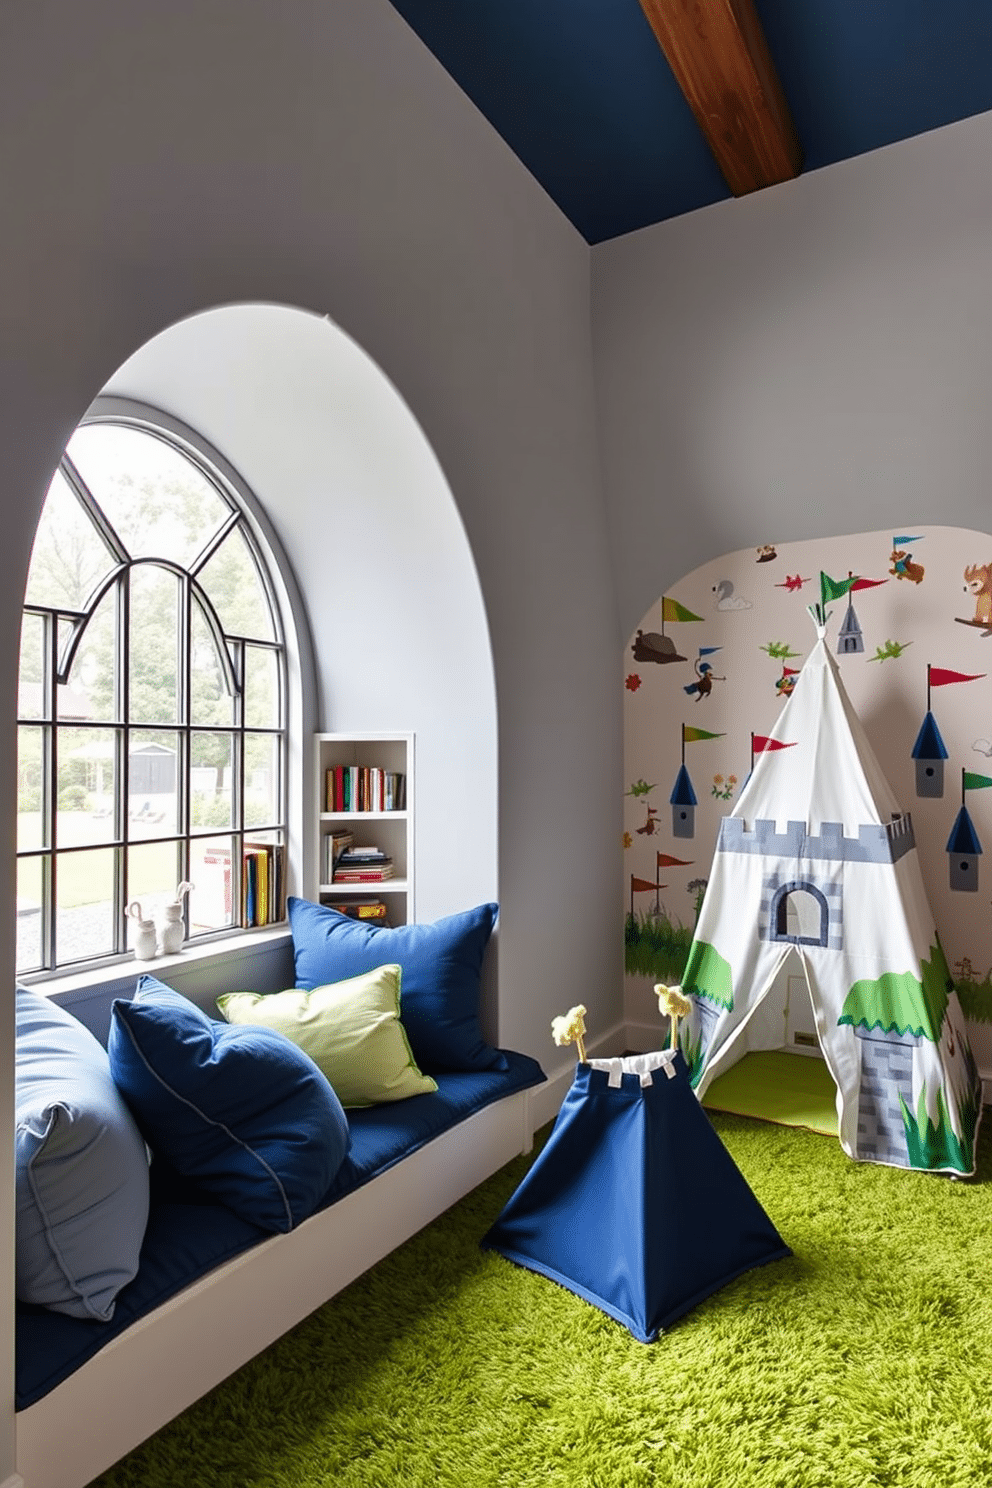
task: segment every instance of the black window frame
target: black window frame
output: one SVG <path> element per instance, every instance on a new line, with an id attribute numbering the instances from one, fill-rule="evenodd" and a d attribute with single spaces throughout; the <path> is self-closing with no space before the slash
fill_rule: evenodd
<path id="1" fill-rule="evenodd" d="M 179 433 L 172 420 L 147 407 L 138 412 L 100 411 L 96 405 L 78 425 L 117 425 L 159 440 L 191 464 L 222 500 L 230 513 L 188 565 L 149 554 L 132 555 L 66 451 L 57 467 L 115 560 L 80 610 L 25 602 L 23 616 L 40 616 L 45 643 L 39 716 L 17 715 L 18 739 L 23 727 L 41 731 L 42 841 L 39 847 L 17 848 L 17 861 L 41 861 L 40 964 L 18 965 L 17 976 L 26 981 L 42 980 L 131 960 L 127 895 L 129 849 L 164 843 L 177 844 L 180 880 L 190 878 L 190 848 L 195 841 L 228 838 L 232 844 L 230 869 L 231 923 L 190 935 L 189 944 L 206 943 L 246 933 L 242 910 L 245 841 L 269 840 L 281 848 L 283 902 L 290 848 L 289 829 L 290 714 L 286 624 L 270 567 L 252 519 L 251 504 L 258 501 L 243 482 L 236 483 L 211 455 L 206 440 L 201 446 L 193 429 Z M 140 566 L 159 567 L 175 574 L 180 591 L 180 680 L 176 722 L 156 724 L 130 718 L 128 600 L 131 574 Z M 71 846 L 58 842 L 58 728 L 67 725 L 78 731 L 115 731 L 114 804 L 107 838 Z M 56 904 L 59 856 L 107 848 L 113 851 L 112 949 L 87 956 L 59 957 Z M 97 606 L 116 590 L 115 702 L 113 719 L 71 720 L 59 715 L 58 688 L 70 679 L 75 656 Z M 157 836 L 132 836 L 129 830 L 129 745 L 134 735 L 173 732 L 180 741 L 176 768 L 177 828 Z M 197 577 L 227 536 L 240 531 L 264 595 L 272 625 L 272 639 L 227 632 Z M 195 827 L 192 822 L 191 760 L 194 735 L 213 733 L 233 737 L 231 826 Z M 194 603 L 212 635 L 232 699 L 231 722 L 214 726 L 191 720 L 191 620 Z M 276 743 L 277 779 L 272 794 L 278 811 L 275 821 L 245 826 L 245 754 L 247 737 L 271 737 Z M 268 727 L 245 721 L 245 660 L 248 647 L 274 655 L 277 723 Z M 186 935 L 190 932 L 188 900 L 184 907 Z M 283 923 L 279 905 L 269 924 Z"/>

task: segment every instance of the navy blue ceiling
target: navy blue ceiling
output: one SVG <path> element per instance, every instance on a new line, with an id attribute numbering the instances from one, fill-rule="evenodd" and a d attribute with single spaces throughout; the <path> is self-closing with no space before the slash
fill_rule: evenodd
<path id="1" fill-rule="evenodd" d="M 726 198 L 730 194 L 637 0 L 391 0 L 395 7 L 590 244 L 602 241 Z M 992 0 L 754 0 L 804 151 L 806 172 L 992 108 Z"/>

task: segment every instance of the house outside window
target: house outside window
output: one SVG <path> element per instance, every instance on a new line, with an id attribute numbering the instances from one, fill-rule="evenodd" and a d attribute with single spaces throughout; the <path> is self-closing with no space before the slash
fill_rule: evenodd
<path id="1" fill-rule="evenodd" d="M 137 915 L 152 919 L 182 883 L 193 884 L 183 902 L 191 941 L 282 919 L 286 876 L 287 764 L 286 648 L 276 593 L 246 507 L 233 485 L 195 444 L 156 422 L 148 417 L 93 416 L 76 429 L 48 491 L 32 552 L 22 625 L 18 707 L 17 974 L 56 972 L 119 959 L 128 952 Z"/>

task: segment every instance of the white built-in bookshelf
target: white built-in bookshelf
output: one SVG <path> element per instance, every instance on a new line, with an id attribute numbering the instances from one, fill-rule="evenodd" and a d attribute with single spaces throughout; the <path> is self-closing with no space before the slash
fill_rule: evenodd
<path id="1" fill-rule="evenodd" d="M 413 788 L 414 782 L 414 733 L 367 733 L 357 734 L 322 733 L 315 735 L 315 795 L 317 828 L 314 870 L 317 891 L 310 896 L 320 903 L 340 906 L 360 900 L 382 900 L 386 905 L 389 925 L 402 925 L 414 920 Z M 339 831 L 352 834 L 354 849 L 375 845 L 392 860 L 393 876 L 381 881 L 338 882 L 332 875 L 330 841 Z"/>

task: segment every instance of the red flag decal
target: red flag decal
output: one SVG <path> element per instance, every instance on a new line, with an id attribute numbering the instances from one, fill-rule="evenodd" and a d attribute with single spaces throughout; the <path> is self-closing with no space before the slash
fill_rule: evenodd
<path id="1" fill-rule="evenodd" d="M 693 864 L 694 860 L 681 860 L 673 856 L 664 853 L 658 852 L 656 856 L 658 867 L 667 866 L 688 866 Z"/>
<path id="2" fill-rule="evenodd" d="M 752 735 L 753 742 L 752 746 L 755 753 L 766 751 L 770 752 L 795 746 L 796 741 L 786 742 L 778 741 L 766 736 Z"/>
<path id="3" fill-rule="evenodd" d="M 876 580 L 865 578 L 858 578 L 852 586 L 852 592 L 857 592 L 887 583 L 887 579 Z"/>
<path id="4" fill-rule="evenodd" d="M 932 686 L 938 686 L 980 679 L 987 674 L 966 674 L 953 670 L 930 666 L 929 671 L 929 681 Z"/>
<path id="5" fill-rule="evenodd" d="M 631 875 L 631 890 L 636 892 L 651 891 L 668 886 L 658 884 L 654 881 L 650 881 L 636 877 Z"/>

